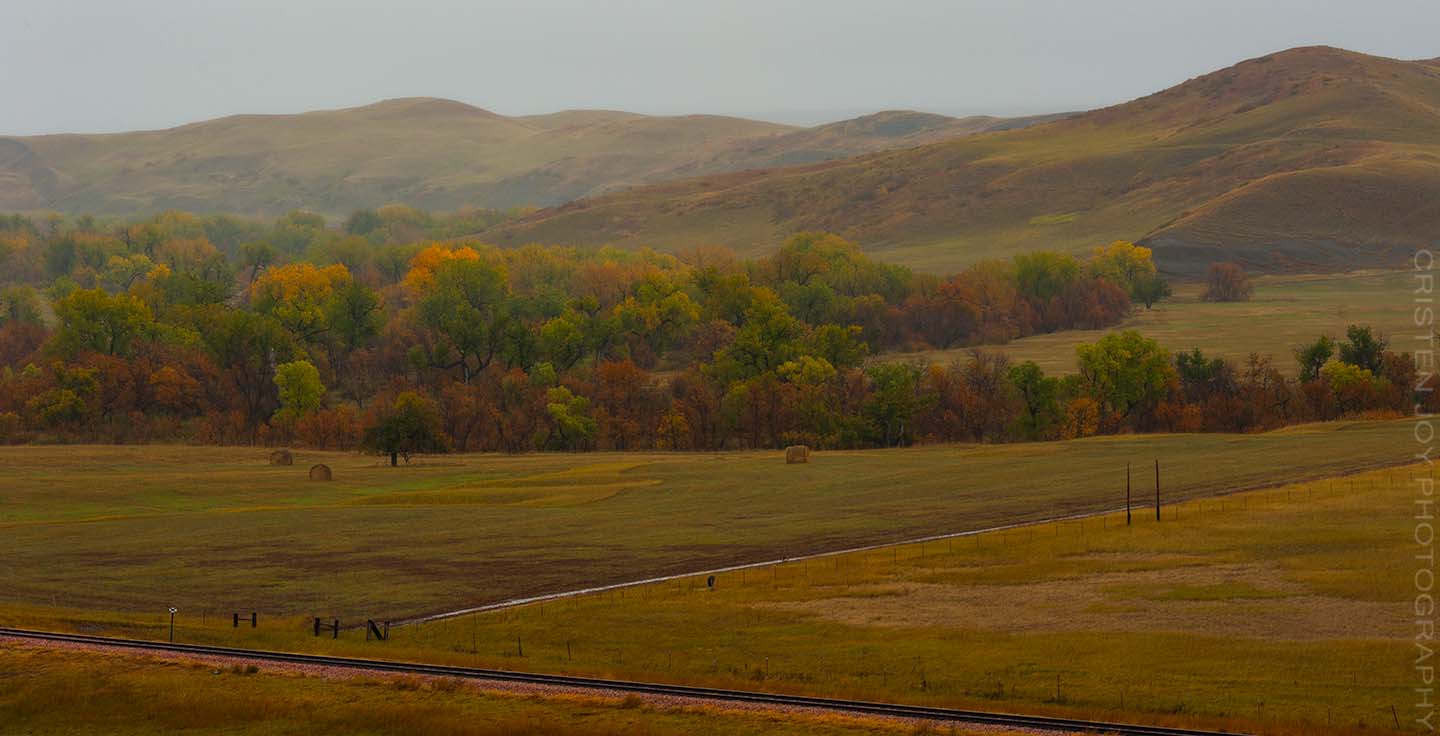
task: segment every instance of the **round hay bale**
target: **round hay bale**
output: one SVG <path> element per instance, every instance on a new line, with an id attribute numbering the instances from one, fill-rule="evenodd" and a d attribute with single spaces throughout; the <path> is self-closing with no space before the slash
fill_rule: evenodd
<path id="1" fill-rule="evenodd" d="M 803 445 L 794 445 L 786 448 L 785 453 L 786 464 L 801 464 L 808 463 L 810 452 L 810 447 Z"/>
<path id="2" fill-rule="evenodd" d="M 294 460 L 291 452 L 287 450 L 282 449 L 273 451 L 269 455 L 269 462 L 272 465 L 287 466 L 293 465 Z"/>
<path id="3" fill-rule="evenodd" d="M 329 481 L 333 479 L 333 475 L 331 470 L 327 465 L 321 464 L 315 464 L 309 471 L 309 480 Z"/>

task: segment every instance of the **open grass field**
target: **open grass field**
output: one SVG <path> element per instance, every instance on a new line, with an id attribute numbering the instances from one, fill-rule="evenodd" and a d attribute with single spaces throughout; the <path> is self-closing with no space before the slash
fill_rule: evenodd
<path id="1" fill-rule="evenodd" d="M 634 699 L 525 695 L 486 691 L 457 681 L 410 678 L 359 677 L 339 680 L 291 672 L 246 669 L 194 661 L 19 647 L 0 650 L 0 731 L 35 735 L 97 733 L 117 735 L 171 733 L 259 736 L 334 734 L 361 736 L 400 734 L 460 735 L 623 734 L 760 734 L 845 736 L 850 734 L 913 733 L 915 727 L 899 722 L 828 715 L 728 710 L 707 707 L 651 706 Z"/>
<path id="2" fill-rule="evenodd" d="M 1297 370 L 1292 350 L 1322 334 L 1343 339 L 1346 328 L 1353 324 L 1367 325 L 1392 338 L 1392 347 L 1403 352 L 1413 352 L 1419 331 L 1414 327 L 1412 293 L 1416 287 L 1412 271 L 1376 271 L 1345 274 L 1261 277 L 1254 280 L 1254 297 L 1250 302 L 1216 303 L 1201 301 L 1203 284 L 1177 285 L 1175 296 L 1149 310 L 1139 308 L 1126 323 L 1113 329 L 1136 329 L 1176 353 L 1198 347 L 1208 355 L 1222 356 L 1242 367 L 1252 352 L 1271 357 L 1282 372 L 1293 376 Z M 1075 345 L 1095 341 L 1110 330 L 1078 330 L 1032 336 L 1001 346 L 988 346 L 984 349 L 1001 351 L 1017 362 L 1031 360 L 1053 375 L 1076 372 Z M 964 357 L 968 349 L 888 354 L 876 360 L 912 360 L 944 364 Z"/>
<path id="3" fill-rule="evenodd" d="M 1408 724 L 1412 682 L 1411 506 L 1423 468 L 1408 466 L 1165 505 L 1160 523 L 1142 507 L 1128 528 L 1123 513 L 720 574 L 713 590 L 699 577 L 393 629 L 389 642 L 368 641 L 361 630 L 344 630 L 339 639 L 313 638 L 304 618 L 262 619 L 260 628 L 231 628 L 228 617 L 181 615 L 175 639 L 182 641 L 719 686 L 1231 729 L 1264 734 L 1339 734 L 1391 732 L 1394 718 Z M 167 636 L 164 616 L 73 611 L 9 605 L 0 608 L 6 624 L 156 638 Z"/>
<path id="4" fill-rule="evenodd" d="M 786 466 L 779 452 L 716 454 L 617 453 L 611 454 L 442 457 L 395 469 L 361 455 L 300 453 L 295 467 L 268 466 L 263 449 L 137 446 L 0 447 L 0 533 L 6 548 L 0 563 L 0 603 L 96 611 L 161 612 L 174 605 L 191 615 L 250 609 L 273 615 L 392 619 L 532 595 L 1064 515 L 1113 509 L 1122 502 L 1126 462 L 1145 469 L 1158 457 L 1163 467 L 1165 496 L 1174 501 L 1240 488 L 1402 462 L 1412 448 L 1404 422 L 1350 422 L 1303 426 L 1261 435 L 1162 435 L 1092 438 L 1073 442 L 820 453 L 810 465 Z M 320 460 L 335 468 L 335 482 L 309 482 L 305 468 Z"/>

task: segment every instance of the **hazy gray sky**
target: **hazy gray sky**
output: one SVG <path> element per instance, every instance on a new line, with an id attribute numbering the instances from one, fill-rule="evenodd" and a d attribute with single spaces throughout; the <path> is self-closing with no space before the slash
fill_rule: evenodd
<path id="1" fill-rule="evenodd" d="M 984 2 L 976 0 L 513 0 L 259 0 L 0 0 L 0 134 L 107 131 L 162 127 L 238 112 L 290 112 L 357 105 L 395 96 L 446 96 L 510 115 L 574 108 L 609 108 L 651 113 L 721 113 L 809 123 L 887 108 L 913 108 L 939 112 L 1008 114 L 1088 108 L 1137 97 L 1242 59 L 1297 45 L 1326 44 L 1398 58 L 1440 57 L 1440 0 L 1189 0 L 1021 0 Z"/>

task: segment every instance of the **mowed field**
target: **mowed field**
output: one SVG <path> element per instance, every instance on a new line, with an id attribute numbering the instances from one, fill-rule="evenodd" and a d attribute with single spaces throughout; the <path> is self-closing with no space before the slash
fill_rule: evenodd
<path id="1" fill-rule="evenodd" d="M 810 465 L 786 466 L 779 452 L 713 454 L 619 453 L 435 457 L 395 469 L 364 455 L 299 452 L 295 467 L 269 466 L 262 448 L 62 446 L 0 448 L 0 534 L 6 550 L 0 562 L 0 603 L 13 610 L 43 607 L 74 612 L 160 614 L 173 605 L 189 616 L 256 610 L 263 615 L 397 619 L 519 597 L 1112 508 L 1122 504 L 1126 463 L 1137 465 L 1137 494 L 1149 494 L 1150 463 L 1161 461 L 1165 499 L 1175 501 L 1242 488 L 1404 462 L 1413 448 L 1406 422 L 1347 422 L 1304 426 L 1260 435 L 1160 435 L 1093 438 L 1070 442 L 818 453 Z M 323 460 L 336 470 L 334 482 L 307 481 L 307 465 Z"/>
<path id="2" fill-rule="evenodd" d="M 1413 503 L 1430 468 L 1411 466 L 1163 507 L 1161 521 L 1141 512 L 1127 528 L 1124 514 L 847 555 L 719 576 L 712 590 L 699 578 L 577 600 L 402 629 L 390 646 L 463 660 L 466 649 L 493 666 L 614 673 L 632 677 L 1015 711 L 1052 713 L 1270 734 L 1392 732 L 1414 732 L 1415 645 Z"/>
<path id="3" fill-rule="evenodd" d="M 1075 345 L 1093 342 L 1114 329 L 1135 329 L 1175 353 L 1199 348 L 1210 356 L 1222 356 L 1242 368 L 1251 353 L 1272 358 L 1276 367 L 1289 376 L 1297 372 L 1293 349 L 1324 334 L 1342 340 L 1349 324 L 1367 325 L 1391 339 L 1392 350 L 1412 353 L 1425 333 L 1413 323 L 1415 276 L 1411 271 L 1373 271 L 1341 274 L 1261 277 L 1254 279 L 1254 296 L 1249 302 L 1215 303 L 1200 300 L 1205 286 L 1195 283 L 1178 284 L 1173 297 L 1147 310 L 1139 306 L 1127 322 L 1111 330 L 1079 330 L 1038 335 L 983 349 L 1003 352 L 1016 362 L 1032 360 L 1050 374 L 1067 374 L 1076 372 Z M 888 354 L 876 360 L 908 360 L 944 364 L 966 357 L 969 348 L 948 350 Z"/>
<path id="4" fill-rule="evenodd" d="M 1413 699 L 1413 502 L 1434 469 L 1412 465 L 1164 505 L 1161 521 L 1141 507 L 1127 526 L 1124 512 L 718 574 L 713 588 L 700 576 L 391 629 L 389 641 L 371 641 L 357 628 L 315 638 L 302 618 L 262 619 L 258 628 L 232 628 L 228 616 L 181 614 L 175 633 L 178 641 L 681 683 L 1213 728 L 1258 734 L 1342 734 L 1410 732 Z M 124 661 L 92 671 L 92 656 L 72 661 L 21 653 L 34 675 L 16 682 L 49 693 L 38 702 L 81 696 L 95 688 L 93 677 L 134 680 L 155 668 Z M 53 611 L 5 606 L 0 617 L 12 624 L 164 639 L 164 616 Z M 259 701 L 283 714 L 289 711 L 268 686 Z M 180 681 L 186 673 L 169 665 L 155 682 Z M 363 703 L 387 696 L 345 685 Z M 396 713 L 421 695 L 396 695 Z M 318 698 L 307 685 L 298 698 Z M 53 686 L 80 679 L 79 688 Z"/>

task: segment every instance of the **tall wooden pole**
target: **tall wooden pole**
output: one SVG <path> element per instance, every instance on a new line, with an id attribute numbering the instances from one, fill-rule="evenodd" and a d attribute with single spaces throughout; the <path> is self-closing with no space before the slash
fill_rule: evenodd
<path id="1" fill-rule="evenodd" d="M 1160 485 L 1160 465 L 1159 467 L 1158 457 L 1155 461 L 1155 508 L 1156 520 L 1160 522 L 1161 516 Z"/>
<path id="2" fill-rule="evenodd" d="M 1127 462 L 1126 473 L 1126 504 L 1127 526 L 1131 526 L 1131 479 L 1130 464 Z"/>

